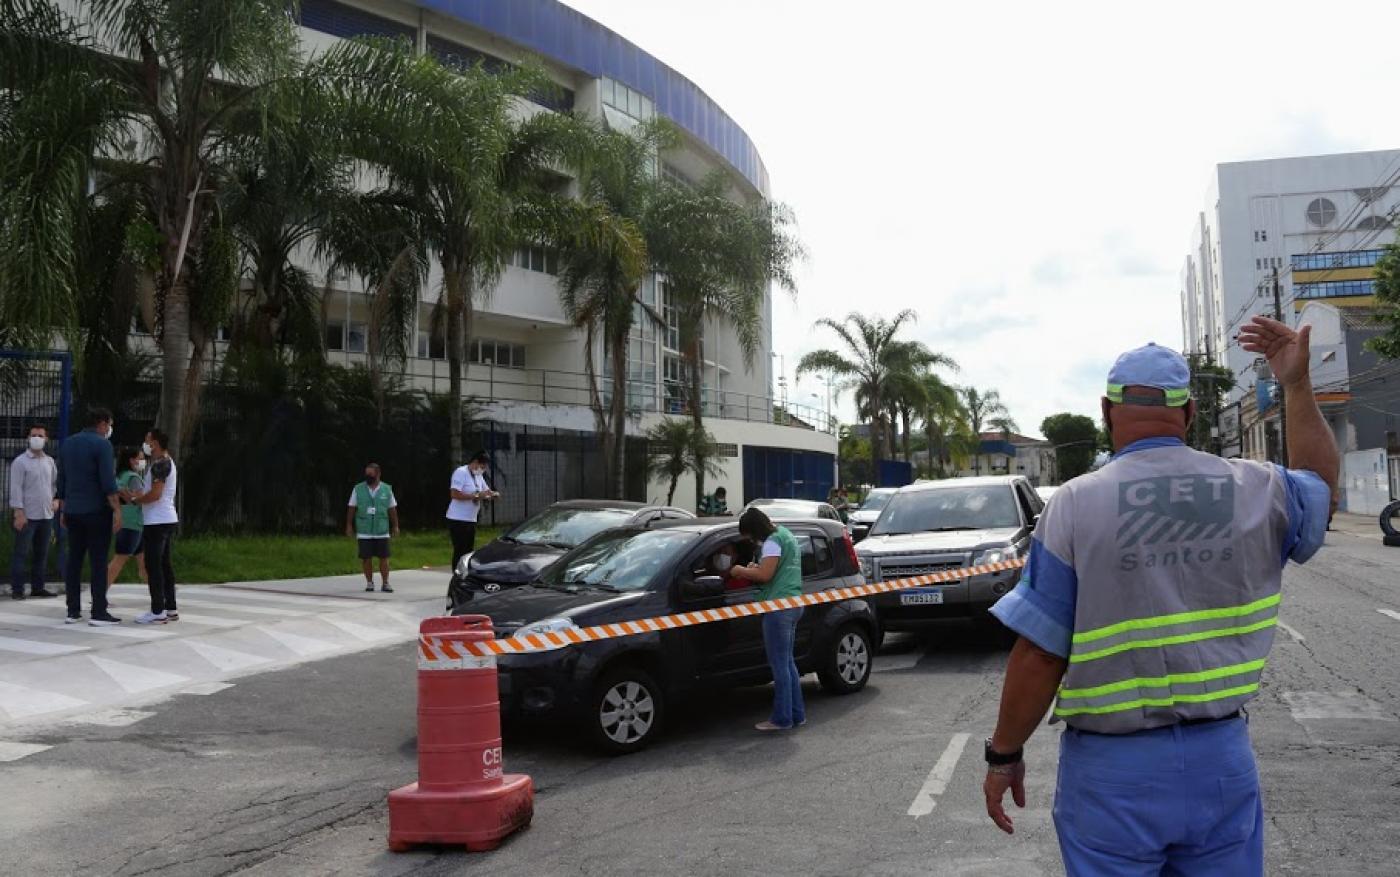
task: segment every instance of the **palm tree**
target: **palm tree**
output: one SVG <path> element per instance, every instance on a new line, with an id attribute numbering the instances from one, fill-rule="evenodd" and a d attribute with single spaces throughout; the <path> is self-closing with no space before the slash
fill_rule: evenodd
<path id="1" fill-rule="evenodd" d="M 406 42 L 341 43 L 324 54 L 312 68 L 312 75 L 323 77 L 335 101 L 344 106 L 347 117 L 339 132 L 344 150 L 379 171 L 386 182 L 376 193 L 399 198 L 415 208 L 414 227 L 425 249 L 435 257 L 443 274 L 439 301 L 446 330 L 449 388 L 450 449 L 453 459 L 463 459 L 463 366 L 476 302 L 495 286 L 516 246 L 544 233 L 543 218 L 560 195 L 560 179 L 553 165 L 570 154 L 572 121 L 548 112 L 519 121 L 513 113 L 514 100 L 548 85 L 542 74 L 527 67 L 492 73 L 480 67 L 448 66 L 429 55 L 417 55 Z"/>
<path id="2" fill-rule="evenodd" d="M 1018 428 L 1008 409 L 1001 399 L 998 391 L 994 389 L 982 391 L 970 386 L 959 389 L 972 433 L 980 444 L 974 458 L 974 471 L 979 475 L 981 462 L 980 445 L 981 436 L 984 425 L 992 427 L 1007 436 Z"/>
<path id="3" fill-rule="evenodd" d="M 868 317 L 858 312 L 851 312 L 841 323 L 825 317 L 814 325 L 832 330 L 845 345 L 845 351 L 827 349 L 810 352 L 800 360 L 796 373 L 798 378 L 809 372 L 828 372 L 844 380 L 837 391 L 854 390 L 858 409 L 864 412 L 871 425 L 871 447 L 877 461 L 881 454 L 893 456 L 885 426 L 888 400 L 894 376 L 914 370 L 939 366 L 955 367 L 953 361 L 945 355 L 932 352 L 923 343 L 900 340 L 897 336 L 903 327 L 918 318 L 913 310 L 904 310 L 891 319 Z"/>
<path id="4" fill-rule="evenodd" d="M 643 229 L 653 270 L 663 274 L 677 323 L 680 349 L 686 367 L 690 412 L 695 432 L 703 432 L 704 326 L 720 324 L 734 330 L 747 368 L 752 368 L 754 356 L 761 346 L 764 306 L 771 283 L 795 293 L 792 265 L 802 254 L 802 248 L 791 230 L 794 221 L 790 209 L 761 198 L 747 203 L 730 199 L 731 179 L 721 171 L 695 187 L 668 182 L 657 187 L 644 218 Z M 710 467 L 695 467 L 696 497 L 705 496 L 705 479 Z"/>
<path id="5" fill-rule="evenodd" d="M 640 227 L 655 186 L 653 168 L 657 148 L 675 136 L 673 130 L 662 124 L 649 124 L 624 133 L 590 126 L 582 129 L 589 143 L 579 167 L 578 198 L 563 214 L 575 216 L 574 234 L 558 233 L 554 236 L 561 244 L 560 299 L 565 315 L 585 333 L 585 364 L 590 402 L 609 463 L 608 483 L 615 499 L 625 495 L 625 440 L 628 393 L 626 354 L 628 343 L 638 319 L 659 319 L 641 300 L 639 293 L 648 265 L 648 249 Z M 597 345 L 601 342 L 608 366 L 610 387 L 606 414 L 594 367 Z"/>
<path id="6" fill-rule="evenodd" d="M 275 83 L 294 77 L 300 65 L 295 27 L 282 0 L 228 0 L 218 3 L 172 0 L 89 0 L 73 18 L 54 0 L 6 0 L 0 10 L 6 85 L 20 93 L 9 97 L 2 137 L 7 156 L 24 156 L 5 167 L 0 224 L 8 257 L 0 273 L 6 300 L 20 282 L 45 299 L 25 321 L 32 331 L 62 328 L 75 292 L 71 288 L 77 204 L 90 180 L 102 173 L 118 177 L 139 191 L 155 232 L 155 327 L 163 356 L 159 422 L 171 433 L 176 454 L 195 421 L 206 353 L 231 297 L 224 281 L 234 252 L 228 232 L 215 209 L 215 200 L 227 182 L 229 162 L 247 148 L 250 126 L 238 125 L 238 116 L 269 113 Z"/>
<path id="7" fill-rule="evenodd" d="M 946 464 L 956 464 L 970 449 L 970 428 L 967 424 L 967 412 L 962 406 L 958 390 L 931 373 L 922 376 L 924 404 L 921 413 L 924 423 L 929 455 L 929 472 L 931 476 L 942 477 L 946 475 Z"/>
<path id="8" fill-rule="evenodd" d="M 667 418 L 653 426 L 647 432 L 648 452 L 646 470 L 648 477 L 654 479 L 669 478 L 666 505 L 672 505 L 678 481 L 687 473 L 702 471 L 709 475 L 717 477 L 724 471 L 717 461 L 713 438 L 703 427 L 698 432 L 692 422 L 676 418 Z"/>

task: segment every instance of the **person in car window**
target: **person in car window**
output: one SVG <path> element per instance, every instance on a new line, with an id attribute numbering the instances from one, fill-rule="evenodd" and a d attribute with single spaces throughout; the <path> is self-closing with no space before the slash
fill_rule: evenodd
<path id="1" fill-rule="evenodd" d="M 735 572 L 739 565 L 738 553 L 735 546 L 731 544 L 724 544 L 711 557 L 709 561 L 709 567 L 713 574 L 723 578 L 726 590 L 740 590 L 750 587 L 752 583 L 748 580 L 740 577 Z"/>
<path id="2" fill-rule="evenodd" d="M 735 577 L 758 583 L 758 599 L 762 601 L 800 596 L 802 592 L 801 553 L 795 537 L 784 527 L 775 525 L 759 508 L 750 508 L 740 517 L 739 532 L 760 547 L 760 561 L 734 570 Z M 764 613 L 762 623 L 765 649 L 774 680 L 774 705 L 770 719 L 756 725 L 757 730 L 766 732 L 792 729 L 806 723 L 799 673 L 794 658 L 795 631 L 803 612 L 803 607 Z"/>

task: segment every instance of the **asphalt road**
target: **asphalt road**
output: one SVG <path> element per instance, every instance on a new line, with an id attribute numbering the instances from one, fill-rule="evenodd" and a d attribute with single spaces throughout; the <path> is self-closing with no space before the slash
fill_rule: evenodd
<path id="1" fill-rule="evenodd" d="M 438 851 L 392 854 L 385 849 L 386 792 L 415 778 L 413 650 L 401 645 L 325 660 L 246 679 L 214 695 L 176 697 L 123 728 L 80 723 L 53 727 L 24 738 L 53 747 L 0 766 L 0 873 L 11 874 L 568 874 L 1062 874 L 1049 813 L 1054 784 L 1056 729 L 1042 728 L 1030 745 L 1029 808 L 1015 813 L 1018 833 L 1010 839 L 993 829 L 981 806 L 980 741 L 992 728 L 1005 652 L 976 627 L 953 624 L 889 641 L 866 692 L 829 698 L 808 678 L 809 725 L 796 733 L 761 738 L 750 727 L 765 715 L 770 690 L 761 687 L 705 700 L 672 714 L 672 731 L 651 750 L 619 760 L 594 755 L 564 726 L 509 733 L 506 742 L 507 770 L 531 773 L 539 789 L 534 826 L 491 854 Z M 1265 783 L 1269 874 L 1395 874 L 1400 850 L 1400 549 L 1383 549 L 1378 540 L 1337 533 L 1314 563 L 1286 574 L 1283 622 L 1251 723 Z"/>

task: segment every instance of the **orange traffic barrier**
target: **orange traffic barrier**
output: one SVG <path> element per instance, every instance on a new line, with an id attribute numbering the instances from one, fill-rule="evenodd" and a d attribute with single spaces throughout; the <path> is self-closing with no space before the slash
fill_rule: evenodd
<path id="1" fill-rule="evenodd" d="M 530 776 L 504 773 L 495 657 L 470 654 L 466 648 L 495 639 L 490 620 L 483 616 L 431 617 L 420 624 L 418 675 L 418 782 L 389 793 L 389 848 L 399 853 L 419 844 L 460 845 L 473 852 L 495 849 L 505 837 L 529 824 L 533 815 L 533 784 Z"/>

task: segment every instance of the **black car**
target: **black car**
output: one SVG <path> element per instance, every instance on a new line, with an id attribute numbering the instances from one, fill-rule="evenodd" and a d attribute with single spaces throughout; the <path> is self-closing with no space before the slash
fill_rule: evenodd
<path id="1" fill-rule="evenodd" d="M 531 581 L 546 567 L 567 552 L 598 533 L 617 526 L 647 527 L 661 521 L 695 519 L 693 514 L 680 508 L 623 501 L 574 500 L 555 503 L 461 560 L 453 573 L 448 592 L 448 609 L 471 600 L 474 596 L 520 586 Z"/>
<path id="2" fill-rule="evenodd" d="M 661 729 L 668 707 L 695 691 L 771 682 L 763 645 L 760 615 L 578 644 L 554 650 L 498 657 L 501 710 L 508 718 L 561 717 L 582 722 L 588 735 L 605 750 L 618 754 L 634 751 L 650 743 Z M 480 596 L 453 613 L 489 615 L 498 637 L 559 631 L 753 602 L 757 595 L 750 582 L 723 576 L 715 558 L 732 550 L 739 564 L 751 560 L 755 548 L 740 538 L 735 522 L 710 519 L 607 530 L 561 558 L 528 587 Z M 824 688 L 840 694 L 864 688 L 871 670 L 878 625 L 869 603 L 857 599 L 807 607 L 796 632 L 796 658 L 801 673 L 816 672 Z M 814 520 L 785 523 L 801 545 L 805 592 L 857 585 L 861 580 L 853 547 L 841 523 Z"/>

